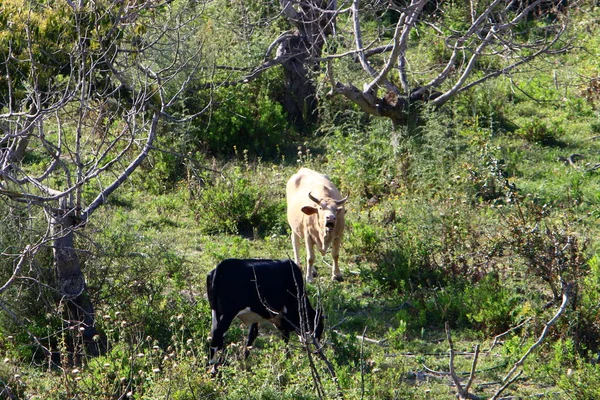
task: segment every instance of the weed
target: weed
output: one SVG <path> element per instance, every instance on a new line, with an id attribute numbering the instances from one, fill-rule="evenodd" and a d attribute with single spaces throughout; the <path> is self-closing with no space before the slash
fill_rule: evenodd
<path id="1" fill-rule="evenodd" d="M 516 133 L 514 134 L 531 143 L 536 143 L 544 145 L 556 145 L 560 143 L 560 139 L 564 136 L 564 129 L 559 125 L 554 124 L 550 127 L 542 120 L 536 117 L 526 122 L 514 132 Z"/>

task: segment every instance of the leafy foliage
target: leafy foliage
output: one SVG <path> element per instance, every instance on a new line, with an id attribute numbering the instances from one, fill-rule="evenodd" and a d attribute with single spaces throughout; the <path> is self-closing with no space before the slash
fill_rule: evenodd
<path id="1" fill-rule="evenodd" d="M 209 111 L 195 121 L 192 128 L 185 132 L 186 139 L 194 143 L 197 149 L 207 150 L 210 154 L 231 156 L 237 148 L 240 151 L 249 151 L 252 157 L 271 158 L 278 155 L 277 151 L 285 142 L 287 138 L 287 124 L 285 112 L 278 100 L 282 95 L 279 82 L 282 77 L 274 72 L 263 75 L 251 84 L 220 88 L 210 94 L 210 99 L 201 92 L 194 95 L 206 99 L 199 104 L 207 104 L 211 98 L 215 105 Z"/>
<path id="2" fill-rule="evenodd" d="M 203 231 L 209 234 L 221 233 L 238 234 L 246 236 L 261 236 L 280 232 L 285 223 L 285 208 L 281 201 L 282 193 L 277 193 L 261 181 L 260 171 L 252 181 L 247 176 L 249 169 L 236 167 L 223 176 L 218 176 L 212 180 L 206 180 L 203 187 L 197 187 L 194 191 L 194 206 L 196 217 Z M 256 172 L 264 168 L 259 165 Z"/>

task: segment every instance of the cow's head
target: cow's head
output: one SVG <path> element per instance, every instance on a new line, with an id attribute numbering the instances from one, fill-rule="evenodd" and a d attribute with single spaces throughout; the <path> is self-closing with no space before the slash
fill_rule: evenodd
<path id="1" fill-rule="evenodd" d="M 342 205 L 348 200 L 348 196 L 339 200 L 332 199 L 328 197 L 318 199 L 309 192 L 308 195 L 309 199 L 316 203 L 316 206 L 306 206 L 302 207 L 302 211 L 307 215 L 312 215 L 316 213 L 318 214 L 319 224 L 324 230 L 327 233 L 331 232 L 335 229 L 336 222 L 339 217 L 344 215 L 345 211 Z"/>

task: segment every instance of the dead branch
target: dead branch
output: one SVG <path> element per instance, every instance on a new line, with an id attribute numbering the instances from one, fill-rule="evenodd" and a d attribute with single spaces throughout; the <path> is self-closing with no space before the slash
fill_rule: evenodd
<path id="1" fill-rule="evenodd" d="M 574 153 L 567 157 L 558 156 L 558 161 L 562 162 L 567 165 L 569 165 L 572 167 L 576 167 L 576 165 L 575 165 L 577 161 L 585 158 L 585 156 L 581 154 Z"/>
<path id="2" fill-rule="evenodd" d="M 505 332 L 502 333 L 495 336 L 489 350 L 487 351 L 492 351 L 493 349 L 497 344 L 499 339 L 512 332 L 518 329 L 531 320 L 531 316 L 516 326 L 511 328 Z"/>
<path id="3" fill-rule="evenodd" d="M 469 375 L 469 379 L 464 389 L 467 394 L 473 382 L 475 376 L 477 361 L 478 363 L 479 349 L 479 345 L 478 343 L 475 347 L 475 355 L 473 359 L 471 370 Z"/>
<path id="4" fill-rule="evenodd" d="M 524 363 L 527 358 L 531 355 L 534 350 L 542 344 L 548 334 L 549 330 L 565 311 L 569 300 L 570 293 L 572 288 L 570 284 L 564 284 L 563 287 L 562 302 L 559 308 L 555 314 L 545 325 L 543 330 L 538 339 L 523 355 L 512 367 L 503 380 L 503 386 L 498 389 L 491 399 L 492 400 L 498 399 L 502 392 L 518 379 L 521 375 L 523 371 L 521 370 L 517 371 Z"/>
<path id="5" fill-rule="evenodd" d="M 473 381 L 475 373 L 475 369 L 478 357 L 479 351 L 479 345 L 476 346 L 474 359 L 472 365 L 470 376 L 466 386 L 462 386 L 454 368 L 454 348 L 452 340 L 448 321 L 446 322 L 445 327 L 447 338 L 450 348 L 449 373 L 457 389 L 457 397 L 461 400 L 476 400 L 480 398 L 468 392 L 470 387 Z"/>
<path id="6" fill-rule="evenodd" d="M 361 399 L 365 398 L 364 397 L 365 390 L 364 385 L 364 339 L 366 334 L 367 328 L 367 326 L 364 327 L 362 338 L 363 336 L 363 340 L 361 342 L 360 356 L 361 368 Z"/>
<path id="7" fill-rule="evenodd" d="M 387 339 L 383 339 L 379 340 L 369 338 L 365 336 L 363 331 L 363 335 L 356 335 L 355 338 L 361 341 L 379 345 L 384 345 L 387 341 Z M 346 337 L 346 338 L 351 336 L 340 332 L 336 330 L 331 330 L 341 336 Z"/>
<path id="8" fill-rule="evenodd" d="M 0 294 L 7 290 L 14 282 L 20 273 L 22 267 L 26 260 L 30 259 L 32 255 L 32 246 L 27 245 L 23 251 L 19 256 L 19 260 L 16 265 L 11 276 L 0 289 Z"/>

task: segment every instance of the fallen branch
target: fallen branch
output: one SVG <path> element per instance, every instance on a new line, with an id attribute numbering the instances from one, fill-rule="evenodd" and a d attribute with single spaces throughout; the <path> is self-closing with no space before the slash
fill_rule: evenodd
<path id="1" fill-rule="evenodd" d="M 363 339 L 361 342 L 360 354 L 361 368 L 361 400 L 364 399 L 365 388 L 364 387 L 364 347 L 365 337 L 367 329 L 367 326 L 365 326 L 362 337 Z"/>
<path id="2" fill-rule="evenodd" d="M 366 337 L 363 333 L 362 337 L 361 335 L 356 335 L 355 338 L 361 341 L 379 345 L 384 345 L 387 341 L 387 339 L 383 339 L 379 340 L 373 339 Z M 346 337 L 346 338 L 352 336 L 340 332 L 336 330 L 333 330 L 333 332 L 341 336 Z"/>
<path id="3" fill-rule="evenodd" d="M 600 164 L 595 164 L 584 171 L 588 172 L 593 171 L 594 171 L 598 169 L 600 169 Z"/>
<path id="4" fill-rule="evenodd" d="M 576 164 L 577 160 L 585 158 L 586 157 L 580 154 L 575 153 L 573 154 L 572 154 L 568 157 L 561 157 L 563 156 L 558 157 L 558 160 L 564 163 L 573 167 L 576 167 L 575 162 Z"/>

